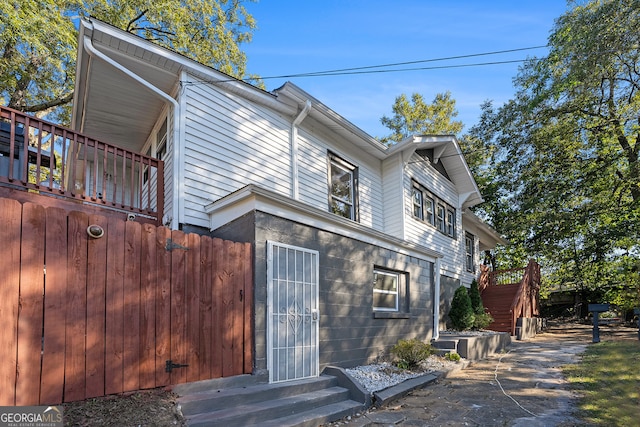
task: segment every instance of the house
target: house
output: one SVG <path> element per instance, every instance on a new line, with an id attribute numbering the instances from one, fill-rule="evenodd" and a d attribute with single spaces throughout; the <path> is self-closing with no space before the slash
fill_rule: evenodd
<path id="1" fill-rule="evenodd" d="M 143 160 L 133 168 L 132 179 L 114 184 L 120 165 L 108 158 L 110 150 L 101 155 L 74 157 L 84 162 L 77 169 L 100 179 L 73 178 L 69 181 L 92 192 L 97 201 L 123 190 L 120 203 L 138 205 L 143 199 L 152 217 L 168 227 L 253 244 L 254 281 L 254 372 L 268 373 L 271 383 L 316 376 L 328 365 L 347 367 L 371 362 L 402 338 L 437 339 L 445 323 L 448 300 L 456 288 L 477 278 L 481 252 L 505 241 L 468 210 L 483 200 L 455 137 L 448 135 L 416 135 L 388 148 L 291 82 L 269 93 L 97 20 L 81 20 L 72 125 L 73 129 L 142 156 L 125 156 L 127 168 L 138 157 Z"/>

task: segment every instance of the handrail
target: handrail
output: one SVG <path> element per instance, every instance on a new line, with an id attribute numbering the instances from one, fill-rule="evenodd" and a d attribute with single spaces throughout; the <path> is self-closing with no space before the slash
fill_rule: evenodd
<path id="1" fill-rule="evenodd" d="M 92 138 L 69 129 L 10 108 L 0 106 L 0 182 L 31 191 L 79 200 L 83 202 L 146 215 L 161 221 L 164 207 L 164 164 L 161 160 Z"/>

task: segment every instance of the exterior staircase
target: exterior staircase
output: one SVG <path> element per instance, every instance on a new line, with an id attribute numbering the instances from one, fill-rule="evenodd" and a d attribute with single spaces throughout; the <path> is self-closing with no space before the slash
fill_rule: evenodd
<path id="1" fill-rule="evenodd" d="M 258 425 L 262 427 L 316 426 L 340 419 L 364 410 L 367 404 L 352 399 L 364 400 L 347 385 L 342 383 L 340 376 L 324 375 L 314 378 L 270 384 L 263 378 L 249 375 L 185 384 L 174 387 L 174 391 L 180 396 L 178 401 L 189 426 L 249 426 Z"/>
<path id="2" fill-rule="evenodd" d="M 482 294 L 482 299 L 485 309 L 490 313 L 494 320 L 487 328 L 487 329 L 499 332 L 506 332 L 511 333 L 512 329 L 512 317 L 511 306 L 519 288 L 519 283 L 496 286 L 491 286 L 485 289 Z"/>

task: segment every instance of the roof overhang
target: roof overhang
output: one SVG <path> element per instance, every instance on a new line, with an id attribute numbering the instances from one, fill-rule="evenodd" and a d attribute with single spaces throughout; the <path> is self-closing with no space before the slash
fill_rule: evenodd
<path id="1" fill-rule="evenodd" d="M 415 135 L 409 137 L 389 148 L 388 152 L 388 156 L 399 155 L 406 166 L 417 149 L 433 149 L 435 163 L 441 162 L 455 186 L 460 198 L 460 204 L 462 208 L 466 208 L 474 206 L 484 201 L 482 197 L 479 189 L 467 164 L 456 137 L 452 135 Z"/>
<path id="2" fill-rule="evenodd" d="M 478 238 L 480 249 L 481 251 L 494 249 L 498 245 L 506 245 L 510 243 L 495 230 L 479 218 L 469 209 L 465 209 L 462 214 L 462 226 L 464 230 L 469 232 Z"/>
<path id="3" fill-rule="evenodd" d="M 310 226 L 408 255 L 426 259 L 433 262 L 438 258 L 442 258 L 442 254 L 429 248 L 399 239 L 347 219 L 310 206 L 278 193 L 253 185 L 248 185 L 206 206 L 205 211 L 210 217 L 210 229 L 214 230 L 254 210 L 273 215 Z"/>
<path id="4" fill-rule="evenodd" d="M 181 76 L 183 71 L 203 81 L 222 85 L 226 90 L 267 106 L 283 114 L 293 115 L 297 109 L 276 100 L 274 95 L 142 38 L 95 19 L 81 19 L 79 28 L 77 66 L 72 118 L 72 128 L 95 138 L 121 146 L 140 151 L 167 102 L 166 98 L 149 89 L 149 85 L 174 99 L 178 97 Z M 139 83 L 142 78 L 148 85 Z M 138 76 L 138 80 L 132 78 L 132 74 Z M 107 57 L 109 62 L 100 57 Z"/>

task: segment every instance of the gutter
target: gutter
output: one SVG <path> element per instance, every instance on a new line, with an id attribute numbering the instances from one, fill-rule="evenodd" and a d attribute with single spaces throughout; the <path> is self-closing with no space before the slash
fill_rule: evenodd
<path id="1" fill-rule="evenodd" d="M 174 171 L 173 175 L 172 190 L 173 201 L 172 208 L 173 212 L 180 213 L 179 185 L 182 168 L 174 166 L 178 165 L 180 153 L 185 151 L 182 146 L 183 142 L 179 137 L 179 103 L 173 98 L 141 77 L 114 60 L 100 52 L 94 47 L 90 38 L 85 36 L 83 42 L 86 51 L 92 56 L 99 58 L 159 96 L 169 103 L 173 105 L 173 152 Z M 171 220 L 171 229 L 177 229 L 179 222 L 178 215 L 173 214 Z"/>
<path id="2" fill-rule="evenodd" d="M 302 110 L 293 121 L 291 127 L 290 136 L 291 158 L 291 170 L 292 198 L 299 201 L 299 190 L 298 167 L 298 126 L 305 118 L 308 114 L 312 106 L 311 101 L 307 99 Z"/>
<path id="3" fill-rule="evenodd" d="M 434 303 L 433 312 L 433 331 L 432 340 L 434 341 L 439 339 L 439 335 L 440 295 L 440 280 L 441 258 L 437 258 L 434 267 L 434 295 L 432 299 Z"/>

